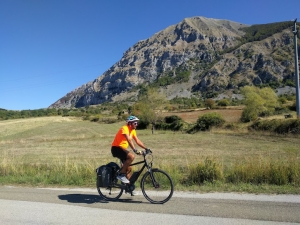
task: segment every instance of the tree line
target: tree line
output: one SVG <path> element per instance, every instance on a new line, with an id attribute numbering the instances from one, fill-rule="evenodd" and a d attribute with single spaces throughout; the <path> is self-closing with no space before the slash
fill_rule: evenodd
<path id="1" fill-rule="evenodd" d="M 142 88 L 138 96 L 138 101 L 130 103 L 106 103 L 94 106 L 88 106 L 80 108 L 62 109 L 49 108 L 45 109 L 29 110 L 21 110 L 19 111 L 0 109 L 0 120 L 35 117 L 56 116 L 71 116 L 78 117 L 95 122 L 105 122 L 112 123 L 118 121 L 124 120 L 128 114 L 132 114 L 136 115 L 141 119 L 139 128 L 149 128 L 149 126 L 165 129 L 169 129 L 178 130 L 182 122 L 177 118 L 163 118 L 163 112 L 168 111 L 170 112 L 185 109 L 205 108 L 214 109 L 235 105 L 244 105 L 244 109 L 240 121 L 245 123 L 255 121 L 261 117 L 266 117 L 278 114 L 288 113 L 296 110 L 296 105 L 295 96 L 282 96 L 278 97 L 270 87 L 265 87 L 245 86 L 240 90 L 245 99 L 241 100 L 229 99 L 214 100 L 211 98 L 204 99 L 200 97 L 184 98 L 175 98 L 169 101 L 161 94 L 155 88 L 147 87 Z M 212 115 L 206 119 L 215 125 L 215 120 L 222 121 L 218 115 Z M 209 127 L 209 125 L 203 124 L 203 121 L 199 121 L 198 128 Z"/>

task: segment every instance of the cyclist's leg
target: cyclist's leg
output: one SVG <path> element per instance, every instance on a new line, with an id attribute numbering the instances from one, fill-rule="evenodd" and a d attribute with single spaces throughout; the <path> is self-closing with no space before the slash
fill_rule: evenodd
<path id="1" fill-rule="evenodd" d="M 123 166 L 121 170 L 121 173 L 126 173 L 126 176 L 128 180 L 130 179 L 131 175 L 132 167 L 130 166 L 132 163 L 135 157 L 134 154 L 128 151 L 125 152 L 127 152 L 127 156 L 125 161 L 123 161 Z"/>
<path id="2" fill-rule="evenodd" d="M 126 174 L 126 176 L 128 179 L 130 178 L 131 168 L 130 164 L 133 162 L 134 158 L 134 154 L 133 154 L 127 150 L 124 150 L 120 147 L 116 146 L 112 146 L 111 151 L 113 156 L 119 158 L 121 161 L 123 165 L 120 171 L 120 173 Z"/>

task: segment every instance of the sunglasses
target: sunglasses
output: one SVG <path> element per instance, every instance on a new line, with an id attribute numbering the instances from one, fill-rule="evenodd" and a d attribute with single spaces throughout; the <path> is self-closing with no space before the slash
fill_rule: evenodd
<path id="1" fill-rule="evenodd" d="M 138 125 L 138 122 L 134 122 L 133 125 Z"/>

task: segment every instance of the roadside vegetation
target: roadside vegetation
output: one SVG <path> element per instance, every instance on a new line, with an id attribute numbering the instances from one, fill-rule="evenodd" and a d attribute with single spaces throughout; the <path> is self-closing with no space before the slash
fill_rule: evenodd
<path id="1" fill-rule="evenodd" d="M 123 124 L 126 117 L 132 113 L 136 115 L 141 119 L 138 134 L 145 144 L 154 151 L 154 166 L 163 169 L 169 173 L 174 181 L 176 190 L 205 192 L 212 191 L 228 191 L 262 193 L 287 193 L 300 194 L 300 122 L 295 115 L 295 96 L 282 96 L 278 97 L 268 88 L 246 87 L 241 90 L 245 97 L 239 104 L 228 99 L 224 99 L 217 101 L 210 99 L 201 100 L 197 99 L 175 99 L 171 102 L 166 100 L 153 89 L 146 89 L 139 95 L 139 101 L 133 104 L 106 104 L 78 109 L 49 109 L 18 111 L 0 110 L 0 184 L 44 186 L 70 186 L 95 187 L 95 169 L 99 166 L 115 160 L 110 153 L 110 145 L 118 128 Z"/>

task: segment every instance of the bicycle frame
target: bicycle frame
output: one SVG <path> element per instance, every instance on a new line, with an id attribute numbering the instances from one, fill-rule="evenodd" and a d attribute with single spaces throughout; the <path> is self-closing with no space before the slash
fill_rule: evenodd
<path id="1" fill-rule="evenodd" d="M 154 187 L 156 186 L 156 182 L 151 172 L 152 170 L 152 163 L 148 163 L 146 159 L 146 155 L 148 154 L 144 154 L 144 160 L 130 164 L 130 166 L 133 166 L 138 165 L 143 163 L 144 164 L 141 168 L 141 169 L 133 173 L 130 179 L 130 184 L 120 184 L 112 183 L 113 186 L 121 188 L 127 190 L 134 184 L 141 174 L 146 167 L 147 169 L 150 174 L 152 182 Z M 118 172 L 116 175 L 117 176 Z M 136 174 L 138 175 L 133 175 Z"/>

